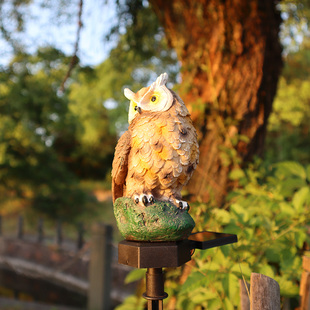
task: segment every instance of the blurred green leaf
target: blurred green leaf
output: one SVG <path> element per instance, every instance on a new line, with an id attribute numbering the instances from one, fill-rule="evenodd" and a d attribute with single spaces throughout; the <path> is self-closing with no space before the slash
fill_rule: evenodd
<path id="1" fill-rule="evenodd" d="M 305 170 L 303 166 L 297 162 L 289 161 L 285 161 L 287 162 L 282 162 L 275 164 L 276 169 L 277 167 L 277 172 L 281 175 L 285 176 L 286 177 L 296 176 L 301 178 L 302 179 L 306 179 L 306 174 Z"/>
<path id="2" fill-rule="evenodd" d="M 238 180 L 244 177 L 245 175 L 243 170 L 239 168 L 240 169 L 233 169 L 229 174 L 229 178 L 232 180 Z"/>
<path id="3" fill-rule="evenodd" d="M 308 182 L 310 182 L 310 164 L 306 166 L 306 173 Z"/>
<path id="4" fill-rule="evenodd" d="M 308 187 L 301 187 L 294 195 L 292 201 L 292 203 L 294 207 L 297 212 L 302 212 L 304 211 L 303 207 L 305 203 L 305 202 L 310 200 L 310 188 Z"/>
<path id="5" fill-rule="evenodd" d="M 282 294 L 287 297 L 294 296 L 298 295 L 299 291 L 299 287 L 292 281 L 285 278 L 287 277 L 276 277 L 275 279 L 278 283 L 280 287 L 281 293 Z"/>
<path id="6" fill-rule="evenodd" d="M 225 298 L 224 301 L 225 309 L 230 310 L 234 310 L 234 306 L 232 302 L 231 303 L 231 299 Z M 234 297 L 238 296 L 238 294 L 234 296 Z"/>
<path id="7" fill-rule="evenodd" d="M 141 310 L 145 309 L 146 300 L 145 300 L 141 297 L 134 296 L 130 296 L 126 298 L 123 304 L 119 305 L 114 309 L 118 310 Z"/>
<path id="8" fill-rule="evenodd" d="M 293 194 L 298 188 L 303 187 L 306 185 L 305 179 L 297 178 L 288 177 L 286 178 L 280 182 L 279 181 L 280 194 L 284 196 L 282 197 L 292 197 Z"/>
<path id="9" fill-rule="evenodd" d="M 140 280 L 144 278 L 146 273 L 146 269 L 142 269 L 144 268 L 140 269 L 135 269 L 129 272 L 126 277 L 125 280 L 125 284 L 130 284 L 128 283 L 134 282 Z"/>
<path id="10" fill-rule="evenodd" d="M 195 272 L 191 273 L 187 280 L 185 282 L 182 286 L 180 290 L 180 294 L 184 294 L 194 290 L 197 288 L 201 287 L 205 287 L 209 284 L 208 283 L 212 282 L 212 279 L 214 279 L 216 275 L 216 272 L 214 271 L 207 271 L 207 276 L 203 274 L 200 272 Z"/>
<path id="11" fill-rule="evenodd" d="M 247 278 L 249 278 L 251 275 L 252 271 L 248 263 L 246 262 L 242 263 L 238 263 L 234 264 L 233 268 L 231 269 L 231 273 L 232 272 L 237 275 L 240 280 L 242 277 L 243 276 Z"/>
<path id="12" fill-rule="evenodd" d="M 231 215 L 230 214 L 227 210 L 221 209 L 214 209 L 212 212 L 214 213 L 216 218 L 222 223 L 225 224 L 229 223 L 231 219 Z"/>
<path id="13" fill-rule="evenodd" d="M 239 284 L 238 279 L 233 273 L 229 273 L 225 275 L 224 276 L 222 281 L 223 285 L 223 286 L 226 296 L 228 296 L 230 300 L 233 300 L 238 293 L 239 289 Z"/>
<path id="14" fill-rule="evenodd" d="M 274 278 L 275 274 L 274 271 L 270 265 L 264 265 L 260 268 L 259 273 L 260 273 L 267 276 L 271 278 Z"/>

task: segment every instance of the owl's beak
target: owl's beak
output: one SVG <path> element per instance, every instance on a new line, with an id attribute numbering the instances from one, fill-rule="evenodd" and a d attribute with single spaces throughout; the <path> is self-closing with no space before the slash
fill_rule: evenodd
<path id="1" fill-rule="evenodd" d="M 135 93 L 130 90 L 131 89 L 125 88 L 124 90 L 124 94 L 126 98 L 130 100 L 131 102 L 135 104 L 134 110 L 138 112 L 140 115 L 141 113 L 141 109 L 137 104 L 135 100 Z"/>
<path id="2" fill-rule="evenodd" d="M 135 106 L 134 110 L 138 112 L 140 115 L 142 111 L 141 112 L 141 107 L 137 106 Z"/>

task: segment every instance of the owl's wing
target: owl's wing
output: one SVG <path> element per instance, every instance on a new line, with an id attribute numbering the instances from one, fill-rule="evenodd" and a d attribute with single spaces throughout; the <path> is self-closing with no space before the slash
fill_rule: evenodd
<path id="1" fill-rule="evenodd" d="M 130 144 L 131 136 L 128 130 L 121 137 L 118 142 L 116 147 L 115 152 L 114 158 L 112 166 L 112 194 L 113 202 L 118 198 L 123 196 L 123 190 L 128 170 L 128 157 L 131 147 L 131 142 Z"/>

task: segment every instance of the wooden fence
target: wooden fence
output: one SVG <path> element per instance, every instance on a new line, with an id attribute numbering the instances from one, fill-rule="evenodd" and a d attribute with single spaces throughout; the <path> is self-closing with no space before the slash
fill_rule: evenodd
<path id="1" fill-rule="evenodd" d="M 87 297 L 87 308 L 93 310 L 110 310 L 112 305 L 112 297 L 114 302 L 122 300 L 134 291 L 132 286 L 128 291 L 120 284 L 120 289 L 116 291 L 112 291 L 112 281 L 116 282 L 115 277 L 119 278 L 118 280 L 123 282 L 129 268 L 125 269 L 115 263 L 116 259 L 113 255 L 115 251 L 113 243 L 113 231 L 112 226 L 100 223 L 92 224 L 91 231 L 90 242 L 85 243 L 85 230 L 82 223 L 77 225 L 76 237 L 74 241 L 69 243 L 64 237 L 63 230 L 63 223 L 58 220 L 55 226 L 55 235 L 53 238 L 55 246 L 51 245 L 47 246 L 44 244 L 47 238 L 44 233 L 44 223 L 43 219 L 39 219 L 37 225 L 35 234 L 31 236 L 25 233 L 25 222 L 23 216 L 17 217 L 17 227 L 16 232 L 13 237 L 3 237 L 3 219 L 0 215 L 0 241 L 1 245 L 0 256 L 0 264 L 3 268 L 7 268 L 21 274 L 48 280 L 70 289 L 83 295 L 86 293 Z M 80 257 L 79 253 L 85 254 L 85 249 L 88 252 L 86 265 L 84 258 L 80 265 L 77 261 Z M 112 269 L 116 274 L 112 280 Z M 56 261 L 52 261 L 52 257 L 56 257 Z M 61 268 L 65 265 L 65 271 Z M 68 252 L 68 245 L 70 245 L 70 249 Z M 24 286 L 20 286 L 21 291 Z"/>
<path id="2" fill-rule="evenodd" d="M 253 273 L 251 275 L 251 284 L 245 282 L 240 279 L 240 290 L 241 310 L 280 310 L 280 289 L 278 283 L 273 279 L 261 274 Z"/>
<path id="3" fill-rule="evenodd" d="M 101 224 L 97 224 L 92 227 L 91 251 L 91 255 L 89 271 L 89 286 L 88 305 L 88 309 L 95 310 L 109 310 L 111 306 L 111 284 L 112 280 L 111 276 L 112 268 L 112 228 L 113 227 Z"/>
<path id="4" fill-rule="evenodd" d="M 82 222 L 81 222 L 76 225 L 76 233 L 77 231 L 76 240 L 76 250 L 80 250 L 83 247 L 84 243 L 84 237 L 85 231 L 84 226 Z M 44 222 L 43 218 L 39 218 L 37 223 L 35 240 L 39 243 L 43 243 L 46 236 L 45 237 L 44 230 L 45 232 L 44 226 Z M 63 223 L 60 219 L 56 222 L 55 237 L 55 241 L 56 245 L 61 246 L 62 246 L 64 240 L 63 233 Z M 17 233 L 16 235 L 18 239 L 23 239 L 25 235 L 24 228 L 24 218 L 23 216 L 19 216 L 17 220 Z M 3 218 L 0 214 L 0 234 L 1 236 L 3 231 L 2 226 Z"/>
<path id="5" fill-rule="evenodd" d="M 280 310 L 281 306 L 280 299 L 280 287 L 276 281 L 266 276 L 260 274 L 252 273 L 251 278 L 251 284 L 248 283 L 242 280 L 239 281 L 240 286 L 240 290 L 241 310 Z M 303 259 L 303 270 L 300 283 L 300 289 L 299 293 L 300 297 L 300 307 L 294 309 L 297 310 L 310 310 L 310 257 L 304 256 Z M 282 310 L 291 310 L 289 303 L 289 299 L 283 299 Z"/>

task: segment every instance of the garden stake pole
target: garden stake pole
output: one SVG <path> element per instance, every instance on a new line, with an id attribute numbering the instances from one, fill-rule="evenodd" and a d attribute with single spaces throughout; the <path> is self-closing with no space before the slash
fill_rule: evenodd
<path id="1" fill-rule="evenodd" d="M 163 299 L 167 298 L 168 294 L 164 292 L 164 276 L 162 270 L 162 268 L 148 268 L 146 274 L 146 291 L 143 295 L 144 298 L 147 299 L 148 303 L 148 310 L 163 310 Z"/>

